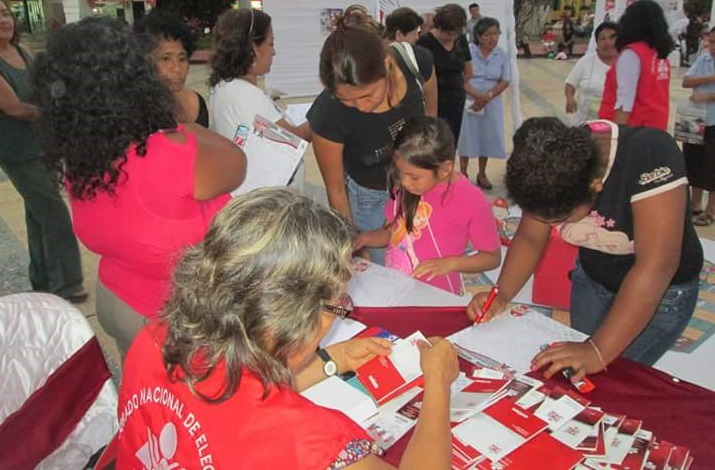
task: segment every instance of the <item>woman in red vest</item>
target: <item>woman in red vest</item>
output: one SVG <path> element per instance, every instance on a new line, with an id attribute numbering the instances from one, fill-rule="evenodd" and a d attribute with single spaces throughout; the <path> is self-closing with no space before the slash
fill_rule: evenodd
<path id="1" fill-rule="evenodd" d="M 390 342 L 375 338 L 358 338 L 316 350 L 337 316 L 344 318 L 351 312 L 346 292 L 352 248 L 352 228 L 332 210 L 286 189 L 262 188 L 234 200 L 218 214 L 203 242 L 188 250 L 175 270 L 172 296 L 165 307 L 160 322 L 148 325 L 136 338 L 126 357 L 119 400 L 118 468 L 263 469 L 394 469 L 378 457 L 379 450 L 365 431 L 342 413 L 315 405 L 297 392 L 331 375 L 351 371 L 376 355 L 390 354 Z M 455 350 L 445 339 L 430 338 L 430 344 L 419 344 L 425 385 L 423 401 L 416 429 L 399 466 L 406 469 L 448 468 L 451 454 L 449 416 L 450 383 L 458 376 Z"/>
<path id="2" fill-rule="evenodd" d="M 669 90 L 671 75 L 671 69 L 668 56 L 675 46 L 674 42 L 668 32 L 668 26 L 661 8 L 654 0 L 639 0 L 627 8 L 619 22 L 616 46 L 620 54 L 615 64 L 607 73 L 604 93 L 599 112 L 599 118 L 634 127 L 653 127 L 666 131 L 669 112 Z"/>

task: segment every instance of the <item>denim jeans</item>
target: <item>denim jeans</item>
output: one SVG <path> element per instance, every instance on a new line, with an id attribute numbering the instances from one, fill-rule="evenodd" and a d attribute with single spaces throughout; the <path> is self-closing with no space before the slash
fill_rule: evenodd
<path id="1" fill-rule="evenodd" d="M 72 223 L 68 209 L 60 193 L 60 185 L 56 175 L 49 171 L 41 158 L 5 161 L 0 166 L 24 201 L 29 257 L 29 279 L 33 290 L 52 293 L 65 298 L 82 291 L 83 274 L 78 243 L 72 228 Z"/>
<path id="2" fill-rule="evenodd" d="M 699 292 L 699 279 L 697 278 L 682 284 L 668 286 L 655 313 L 644 329 L 633 341 L 623 353 L 623 356 L 644 364 L 653 365 L 679 338 L 693 314 Z M 612 305 L 615 295 L 587 275 L 578 261 L 571 277 L 572 282 L 571 299 L 571 327 L 591 336 L 604 320 Z"/>
<path id="3" fill-rule="evenodd" d="M 347 189 L 351 213 L 356 227 L 359 232 L 374 230 L 383 226 L 385 218 L 384 212 L 384 208 L 388 199 L 388 192 L 385 190 L 377 190 L 361 186 L 349 177 L 347 179 Z M 367 248 L 371 261 L 384 266 L 384 248 Z"/>

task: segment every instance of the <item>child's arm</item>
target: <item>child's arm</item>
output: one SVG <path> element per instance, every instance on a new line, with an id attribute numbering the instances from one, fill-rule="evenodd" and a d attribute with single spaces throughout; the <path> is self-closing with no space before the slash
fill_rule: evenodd
<path id="1" fill-rule="evenodd" d="M 438 258 L 423 261 L 413 270 L 413 276 L 428 281 L 440 275 L 445 275 L 452 272 L 469 273 L 489 271 L 499 266 L 501 262 L 501 251 L 498 247 L 495 251 L 481 251 L 469 255 Z"/>
<path id="2" fill-rule="evenodd" d="M 388 227 L 386 222 L 382 228 L 370 231 L 362 232 L 357 235 L 354 240 L 354 251 L 357 251 L 365 247 L 374 248 L 381 248 L 387 246 L 389 242 L 391 232 Z"/>

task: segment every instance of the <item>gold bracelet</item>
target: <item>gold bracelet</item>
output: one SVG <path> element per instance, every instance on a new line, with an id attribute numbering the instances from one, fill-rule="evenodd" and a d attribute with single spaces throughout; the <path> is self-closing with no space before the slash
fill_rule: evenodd
<path id="1" fill-rule="evenodd" d="M 598 347 L 593 340 L 589 337 L 588 339 L 587 337 L 587 341 L 592 347 L 596 353 L 599 359 L 603 366 L 603 370 L 606 371 L 608 370 L 605 362 L 599 348 Z"/>

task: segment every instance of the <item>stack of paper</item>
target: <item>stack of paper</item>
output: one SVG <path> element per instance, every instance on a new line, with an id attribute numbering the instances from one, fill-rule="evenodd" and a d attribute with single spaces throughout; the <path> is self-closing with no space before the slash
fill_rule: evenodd
<path id="1" fill-rule="evenodd" d="M 621 415 L 610 414 L 589 405 L 588 400 L 571 390 L 545 387 L 541 382 L 527 377 L 516 377 L 474 408 L 482 410 L 453 427 L 453 444 L 452 469 L 507 470 L 523 469 L 566 470 L 574 469 L 585 470 L 618 469 L 623 470 L 664 470 L 668 469 L 687 470 L 693 459 L 688 449 L 665 441 L 658 441 L 652 432 L 642 428 L 642 421 Z"/>

